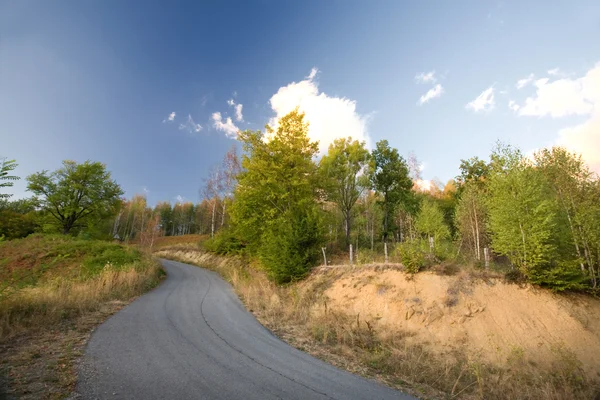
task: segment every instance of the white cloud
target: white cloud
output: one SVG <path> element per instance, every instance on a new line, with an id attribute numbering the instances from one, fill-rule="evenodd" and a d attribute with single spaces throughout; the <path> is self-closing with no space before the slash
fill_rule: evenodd
<path id="1" fill-rule="evenodd" d="M 224 132 L 228 137 L 232 138 L 236 138 L 239 128 L 235 125 L 230 117 L 226 118 L 225 123 L 220 112 L 216 112 L 212 114 L 212 118 L 214 122 L 213 126 L 218 130 Z"/>
<path id="2" fill-rule="evenodd" d="M 494 91 L 494 87 L 492 86 L 482 92 L 476 99 L 469 103 L 465 107 L 466 109 L 471 110 L 475 112 L 485 111 L 489 111 L 493 109 L 495 105 Z"/>
<path id="3" fill-rule="evenodd" d="M 192 115 L 188 115 L 188 117 L 185 123 L 181 123 L 179 126 L 179 130 L 184 130 L 191 134 L 197 133 L 201 131 L 203 129 L 201 125 L 196 123 L 195 122 L 191 116 Z"/>
<path id="4" fill-rule="evenodd" d="M 591 118 L 583 123 L 575 126 L 562 129 L 558 132 L 559 137 L 556 143 L 568 149 L 581 155 L 588 165 L 596 172 L 600 174 L 600 141 L 600 110 L 597 108 Z"/>
<path id="5" fill-rule="evenodd" d="M 150 193 L 150 190 L 146 187 L 144 185 L 143 190 L 146 195 Z"/>
<path id="6" fill-rule="evenodd" d="M 586 82 L 593 78 L 586 77 L 575 79 L 560 79 L 550 82 L 549 78 L 539 79 L 535 81 L 536 92 L 535 96 L 526 98 L 524 106 L 520 106 L 519 115 L 526 116 L 550 116 L 554 118 L 562 117 L 570 115 L 582 115 L 589 114 L 594 108 L 592 96 L 599 96 L 598 92 L 595 93 L 590 86 L 594 82 Z M 595 68 L 600 75 L 600 65 Z M 591 70 L 588 75 L 593 71 Z"/>
<path id="7" fill-rule="evenodd" d="M 236 104 L 235 106 L 236 120 L 239 121 L 243 121 L 243 115 L 242 111 L 243 105 L 241 104 Z"/>
<path id="8" fill-rule="evenodd" d="M 516 112 L 518 111 L 520 107 L 514 100 L 510 100 L 508 106 L 512 111 Z"/>
<path id="9" fill-rule="evenodd" d="M 554 68 L 547 71 L 548 74 L 551 75 L 559 75 L 561 71 L 560 70 L 558 67 L 556 68 Z"/>
<path id="10" fill-rule="evenodd" d="M 523 116 L 550 117 L 558 118 L 576 115 L 588 115 L 588 119 L 582 123 L 559 130 L 555 144 L 563 146 L 569 150 L 582 155 L 583 158 L 593 170 L 600 174 L 600 117 L 600 62 L 593 66 L 584 76 L 572 79 L 564 78 L 552 81 L 548 78 L 540 79 L 535 82 L 536 90 L 535 96 L 527 98 L 524 105 L 513 111 L 518 111 L 518 115 Z M 548 74 L 553 75 L 554 70 L 549 70 Z"/>
<path id="11" fill-rule="evenodd" d="M 430 192 L 433 187 L 434 186 L 432 181 L 431 180 L 427 180 L 417 179 L 414 183 L 414 184 L 419 191 L 424 192 Z"/>
<path id="12" fill-rule="evenodd" d="M 438 84 L 421 96 L 417 104 L 422 105 L 426 103 L 435 98 L 436 98 L 440 97 L 443 93 L 444 92 L 443 88 L 441 84 Z"/>
<path id="13" fill-rule="evenodd" d="M 349 99 L 331 96 L 319 91 L 318 83 L 314 79 L 319 72 L 314 67 L 307 78 L 299 82 L 293 82 L 279 89 L 270 99 L 270 104 L 275 116 L 269 120 L 269 125 L 276 130 L 279 119 L 298 107 L 300 111 L 305 113 L 305 118 L 309 123 L 308 137 L 313 141 L 319 141 L 319 149 L 321 153 L 326 152 L 329 145 L 335 139 L 349 136 L 360 141 L 367 141 L 367 146 L 371 145 L 367 130 L 367 124 L 369 117 L 358 114 L 356 110 L 356 102 Z"/>
<path id="14" fill-rule="evenodd" d="M 518 80 L 516 84 L 517 89 L 521 89 L 523 88 L 534 81 L 534 75 L 533 73 L 528 76 L 528 77 Z"/>
<path id="15" fill-rule="evenodd" d="M 185 201 L 185 197 L 181 196 L 182 195 L 177 195 L 176 198 L 175 198 L 178 203 L 184 203 Z"/>
<path id="16" fill-rule="evenodd" d="M 421 73 L 416 75 L 414 80 L 418 83 L 434 83 L 438 80 L 435 77 L 435 71 L 431 71 L 426 73 L 425 72 L 421 72 Z"/>
<path id="17" fill-rule="evenodd" d="M 318 70 L 316 67 L 313 67 L 308 77 L 305 77 L 309 80 L 312 81 L 316 76 L 319 71 Z"/>
<path id="18" fill-rule="evenodd" d="M 163 123 L 167 122 L 171 122 L 175 120 L 176 114 L 176 112 L 174 111 L 172 112 L 171 112 L 167 118 L 163 120 Z"/>
<path id="19" fill-rule="evenodd" d="M 243 114 L 242 112 L 243 108 L 243 104 L 236 104 L 234 100 L 232 99 L 231 99 L 227 101 L 227 103 L 228 105 L 233 107 L 235 110 L 236 121 L 243 121 Z"/>

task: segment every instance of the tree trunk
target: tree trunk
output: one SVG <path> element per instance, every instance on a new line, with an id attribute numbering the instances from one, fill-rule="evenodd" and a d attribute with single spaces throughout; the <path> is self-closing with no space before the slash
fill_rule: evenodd
<path id="1" fill-rule="evenodd" d="M 212 209 L 211 226 L 211 238 L 215 237 L 214 236 L 215 228 L 215 222 L 216 204 L 216 199 L 213 199 Z"/>

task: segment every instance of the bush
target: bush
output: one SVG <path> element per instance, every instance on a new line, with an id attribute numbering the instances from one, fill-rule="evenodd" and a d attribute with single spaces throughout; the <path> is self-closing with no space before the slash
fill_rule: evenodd
<path id="1" fill-rule="evenodd" d="M 304 277 L 316 263 L 319 258 L 319 252 L 321 241 L 320 217 L 316 209 L 309 210 L 304 212 L 290 212 L 274 221 L 267 227 L 262 239 L 262 244 L 258 255 L 270 279 L 278 283 L 287 283 Z"/>
<path id="2" fill-rule="evenodd" d="M 231 229 L 226 229 L 218 232 L 214 237 L 203 242 L 203 246 L 205 250 L 221 255 L 234 255 L 241 254 L 244 250 L 245 246 L 242 242 Z"/>
<path id="3" fill-rule="evenodd" d="M 405 268 L 406 272 L 413 274 L 417 273 L 420 269 L 424 267 L 425 263 L 425 254 L 420 248 L 418 243 L 407 242 L 398 245 L 397 250 L 400 254 L 400 258 Z"/>

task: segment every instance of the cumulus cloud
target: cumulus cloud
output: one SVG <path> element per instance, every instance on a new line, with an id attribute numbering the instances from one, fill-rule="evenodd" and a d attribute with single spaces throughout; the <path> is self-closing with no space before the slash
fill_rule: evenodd
<path id="1" fill-rule="evenodd" d="M 528 77 L 518 80 L 516 84 L 517 89 L 521 89 L 533 82 L 535 77 L 534 78 L 534 74 L 530 74 Z"/>
<path id="2" fill-rule="evenodd" d="M 176 112 L 174 111 L 172 112 L 171 112 L 167 118 L 163 120 L 163 123 L 168 122 L 172 122 L 174 121 L 176 116 Z"/>
<path id="3" fill-rule="evenodd" d="M 197 133 L 201 131 L 203 129 L 201 125 L 196 123 L 195 122 L 189 113 L 188 116 L 187 120 L 179 125 L 179 129 L 182 130 L 186 131 L 191 134 Z"/>
<path id="4" fill-rule="evenodd" d="M 426 73 L 425 72 L 421 72 L 421 73 L 416 75 L 414 80 L 418 83 L 435 83 L 437 80 L 435 76 L 435 71 L 431 71 Z"/>
<path id="5" fill-rule="evenodd" d="M 212 114 L 213 125 L 216 129 L 225 133 L 228 137 L 232 138 L 236 138 L 239 128 L 235 125 L 230 117 L 227 117 L 223 123 L 223 118 L 220 112 L 216 112 Z"/>
<path id="6" fill-rule="evenodd" d="M 508 106 L 512 111 L 516 112 L 518 111 L 520 107 L 514 100 L 510 100 Z"/>
<path id="7" fill-rule="evenodd" d="M 600 115 L 600 63 L 597 63 L 594 67 L 587 71 L 584 76 L 571 79 L 567 78 L 557 79 L 552 81 L 548 78 L 539 79 L 535 83 L 536 91 L 535 96 L 527 98 L 522 106 L 514 105 L 513 110 L 520 116 L 526 116 L 558 118 L 576 115 L 589 117 L 584 122 L 559 130 L 557 139 L 555 143 L 581 155 L 592 169 L 600 173 Z M 548 71 L 549 75 L 557 76 L 558 69 Z"/>
<path id="8" fill-rule="evenodd" d="M 270 104 L 275 116 L 269 120 L 269 125 L 276 129 L 278 125 L 278 120 L 298 107 L 300 111 L 305 113 L 305 118 L 309 123 L 309 130 L 308 135 L 311 140 L 319 142 L 319 149 L 321 153 L 325 152 L 334 139 L 349 136 L 357 140 L 367 142 L 367 146 L 371 145 L 367 130 L 368 116 L 359 115 L 356 110 L 356 102 L 350 99 L 330 96 L 323 92 L 319 91 L 318 83 L 314 79 L 318 73 L 317 69 L 313 68 L 307 78 L 298 82 L 293 82 L 279 89 L 270 99 Z"/>
<path id="9" fill-rule="evenodd" d="M 593 90 L 593 81 L 593 77 L 585 77 L 577 79 L 560 79 L 552 81 L 548 78 L 539 79 L 535 81 L 536 92 L 535 96 L 528 97 L 523 105 L 519 108 L 519 115 L 528 116 L 549 116 L 556 118 L 572 115 L 583 115 L 588 114 L 594 109 L 594 101 L 593 96 L 599 96 Z M 600 65 L 597 69 L 600 74 Z"/>
<path id="10" fill-rule="evenodd" d="M 437 84 L 423 95 L 422 95 L 417 103 L 418 105 L 422 105 L 426 103 L 435 98 L 436 98 L 440 97 L 443 93 L 444 92 L 443 88 L 441 84 Z"/>
<path id="11" fill-rule="evenodd" d="M 474 111 L 474 112 L 489 111 L 493 109 L 495 105 L 494 90 L 493 85 L 485 90 L 474 100 L 468 103 L 465 107 L 466 109 Z"/>

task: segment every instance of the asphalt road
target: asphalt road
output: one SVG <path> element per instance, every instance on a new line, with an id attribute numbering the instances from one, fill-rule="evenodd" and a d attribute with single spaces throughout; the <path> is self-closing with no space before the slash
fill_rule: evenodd
<path id="1" fill-rule="evenodd" d="M 160 260 L 169 276 L 159 287 L 141 297 L 99 326 L 92 336 L 80 365 L 76 397 L 86 399 L 241 399 L 247 400 L 289 399 L 413 399 L 408 395 L 338 369 L 284 343 L 261 325 L 243 306 L 229 285 L 213 272 L 174 261 Z"/>

